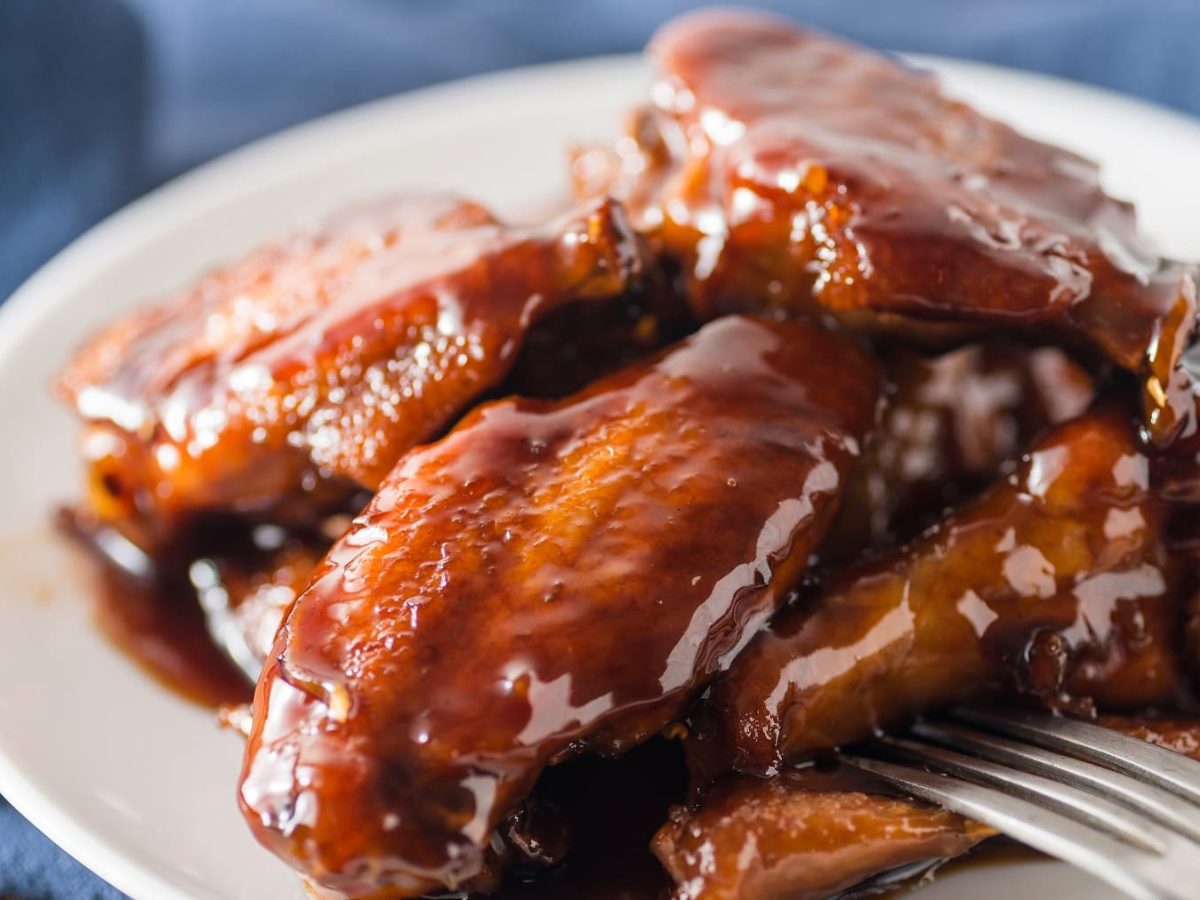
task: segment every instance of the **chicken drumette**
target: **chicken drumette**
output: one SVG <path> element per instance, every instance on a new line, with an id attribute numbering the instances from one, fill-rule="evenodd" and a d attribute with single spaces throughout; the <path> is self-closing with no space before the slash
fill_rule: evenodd
<path id="1" fill-rule="evenodd" d="M 1137 446 L 1133 428 L 1119 411 L 1103 410 L 1056 427 L 1037 442 L 1013 475 L 904 547 L 839 571 L 817 596 L 802 598 L 757 635 L 714 687 L 692 734 L 692 763 L 698 782 L 732 769 L 766 775 L 789 759 L 866 738 L 874 729 L 897 725 L 921 712 L 1002 689 L 1031 696 L 1060 708 L 1130 710 L 1171 702 L 1181 685 L 1176 643 L 1179 621 L 1178 571 L 1162 542 L 1163 506 L 1151 489 L 1149 459 Z"/>
<path id="2" fill-rule="evenodd" d="M 817 327 L 729 318 L 711 325 L 656 360 L 624 370 L 563 402 L 507 400 L 475 409 L 445 440 L 404 457 L 292 607 L 258 687 L 240 797 L 246 816 L 262 841 L 319 883 L 353 896 L 409 896 L 440 887 L 486 884 L 493 830 L 526 797 L 543 766 L 588 749 L 614 755 L 651 736 L 677 717 L 795 585 L 834 513 L 847 471 L 876 412 L 876 367 L 849 345 Z"/>
<path id="3" fill-rule="evenodd" d="M 699 317 L 752 311 L 793 316 L 834 315 L 843 326 L 906 339 L 945 340 L 997 328 L 1047 334 L 1094 348 L 1141 379 L 1145 425 L 1161 445 L 1196 426 L 1191 377 L 1179 364 L 1196 319 L 1196 268 L 1161 260 L 1139 240 L 1132 207 L 1103 193 L 1096 165 L 1072 153 L 1031 139 L 941 93 L 936 79 L 886 56 L 763 14 L 719 11 L 693 14 L 672 22 L 656 35 L 647 52 L 660 70 L 648 106 L 637 112 L 617 149 L 579 153 L 573 167 L 580 193 L 614 192 L 629 202 L 638 226 L 678 272 L 681 286 Z"/>
<path id="4" fill-rule="evenodd" d="M 317 230 L 294 233 L 210 274 L 176 297 L 117 323 L 85 346 L 61 377 L 58 387 L 87 423 L 82 445 L 89 472 L 89 504 L 93 512 L 147 550 L 158 551 L 196 514 L 216 510 L 306 522 L 319 517 L 357 488 L 374 489 L 402 453 L 418 442 L 436 437 L 472 401 L 502 380 L 533 321 L 573 300 L 617 297 L 631 288 L 643 265 L 639 247 L 616 204 L 603 201 L 549 225 L 532 229 L 504 226 L 477 204 L 444 196 L 409 196 L 344 214 Z"/>

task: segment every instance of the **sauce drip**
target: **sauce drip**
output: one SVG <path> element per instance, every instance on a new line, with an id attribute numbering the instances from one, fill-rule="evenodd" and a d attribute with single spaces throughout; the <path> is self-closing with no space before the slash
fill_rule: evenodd
<path id="1" fill-rule="evenodd" d="M 96 540 L 96 533 L 71 510 L 60 511 L 57 522 L 60 531 L 87 550 L 95 587 L 90 596 L 97 625 L 103 635 L 160 684 L 190 702 L 214 709 L 248 702 L 252 696 L 252 682 L 212 639 L 195 590 L 185 575 L 141 577 L 118 566 Z"/>

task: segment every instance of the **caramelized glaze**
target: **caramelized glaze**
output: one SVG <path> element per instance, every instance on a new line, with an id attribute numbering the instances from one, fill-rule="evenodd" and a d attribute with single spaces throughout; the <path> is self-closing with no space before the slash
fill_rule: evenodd
<path id="1" fill-rule="evenodd" d="M 192 703 L 216 709 L 227 705 L 244 704 L 252 697 L 253 682 L 213 640 L 195 592 L 184 573 L 140 567 L 135 547 L 132 556 L 122 554 L 122 538 L 110 534 L 85 513 L 61 510 L 57 520 L 58 529 L 86 550 L 94 566 L 93 615 L 102 634 L 155 681 Z"/>
<path id="2" fill-rule="evenodd" d="M 1033 438 L 1046 427 L 1079 415 L 1090 405 L 1096 391 L 1092 375 L 1055 347 L 1028 348 L 1004 344 L 974 344 L 930 359 L 910 351 L 893 351 L 887 360 L 888 395 L 885 410 L 847 484 L 845 500 L 830 535 L 820 550 L 824 561 L 850 559 L 866 548 L 879 548 L 916 535 L 949 506 L 981 490 L 1012 465 Z"/>
<path id="3" fill-rule="evenodd" d="M 511 400 L 476 409 L 445 440 L 407 456 L 329 556 L 293 608 L 258 687 L 240 797 L 245 814 L 261 841 L 319 883 L 349 895 L 406 896 L 487 877 L 490 834 L 530 790 L 542 767 L 586 749 L 615 755 L 648 738 L 678 715 L 795 583 L 833 514 L 843 478 L 874 415 L 878 374 L 865 357 L 820 328 L 731 318 L 711 325 L 655 361 L 624 370 L 562 403 Z"/>
<path id="4" fill-rule="evenodd" d="M 636 115 L 612 158 L 578 157 L 576 181 L 584 191 L 613 190 L 635 206 L 640 227 L 681 272 L 683 288 L 700 317 L 755 310 L 794 315 L 834 312 L 846 326 L 888 332 L 945 334 L 946 324 L 1049 330 L 1098 348 L 1143 381 L 1144 422 L 1162 444 L 1194 425 L 1194 403 L 1178 361 L 1196 323 L 1195 268 L 1159 260 L 1137 237 L 1132 207 L 1103 193 L 1095 164 L 1064 150 L 1034 141 L 942 94 L 935 79 L 886 56 L 796 27 L 777 17 L 743 11 L 710 11 L 683 16 L 660 30 L 647 51 L 659 70 L 647 108 Z"/>
<path id="5" fill-rule="evenodd" d="M 685 768 L 678 742 L 655 739 L 614 760 L 587 755 L 547 769 L 537 784 L 539 800 L 561 813 L 569 834 L 570 850 L 562 863 L 550 869 L 534 872 L 511 871 L 496 894 L 478 895 L 510 900 L 663 900 L 671 881 L 650 850 L 651 838 L 666 819 L 669 808 L 685 799 Z"/>
<path id="6" fill-rule="evenodd" d="M 60 378 L 59 389 L 88 424 L 83 440 L 92 509 L 148 550 L 160 544 L 179 517 L 201 510 L 253 511 L 281 518 L 280 506 L 320 509 L 325 493 L 339 503 L 352 483 L 373 489 L 405 450 L 443 430 L 467 403 L 501 381 L 533 320 L 572 300 L 620 295 L 642 269 L 638 247 L 616 206 L 606 201 L 537 230 L 503 227 L 478 205 L 449 197 L 406 197 L 337 218 L 322 229 L 295 233 L 207 276 L 176 297 L 115 324 L 84 348 Z"/>
<path id="7" fill-rule="evenodd" d="M 731 769 L 764 774 L 797 755 L 858 740 L 928 709 L 968 699 L 998 686 L 1072 708 L 1134 709 L 1172 700 L 1180 684 L 1173 637 L 1177 631 L 1175 573 L 1161 543 L 1162 510 L 1149 489 L 1149 463 L 1119 411 L 1090 414 L 1054 429 L 1036 444 L 1013 475 L 905 547 L 840 572 L 821 595 L 800 600 L 755 637 L 713 689 L 692 744 L 692 763 L 700 779 Z"/>
<path id="8" fill-rule="evenodd" d="M 654 850 L 676 883 L 673 900 L 761 900 L 786 897 L 790 900 L 822 900 L 880 873 L 924 863 L 934 864 L 963 854 L 996 832 L 954 814 L 917 801 L 881 794 L 878 787 L 840 772 L 830 775 L 811 769 L 789 768 L 769 780 L 741 775 L 728 778 L 710 788 L 696 808 L 675 807 L 654 840 Z"/>

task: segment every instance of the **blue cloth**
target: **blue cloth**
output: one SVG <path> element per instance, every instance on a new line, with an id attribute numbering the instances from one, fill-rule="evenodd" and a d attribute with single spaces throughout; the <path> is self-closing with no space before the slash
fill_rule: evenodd
<path id="1" fill-rule="evenodd" d="M 80 232 L 145 190 L 202 160 L 285 126 L 348 105 L 443 80 L 518 65 L 638 49 L 659 22 L 695 4 L 672 0 L 79 0 L 0 0 L 0 298 L 6 297 L 23 279 Z M 1109 86 L 1200 115 L 1200 5 L 1191 0 L 852 0 L 765 0 L 758 4 L 877 46 L 966 57 L 1032 69 Z M 50 898 L 120 897 L 58 851 L 0 800 L 0 897 Z"/>

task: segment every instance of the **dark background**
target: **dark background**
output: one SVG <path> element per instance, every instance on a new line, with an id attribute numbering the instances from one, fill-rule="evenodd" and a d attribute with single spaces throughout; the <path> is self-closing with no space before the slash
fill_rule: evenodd
<path id="1" fill-rule="evenodd" d="M 662 20 L 698 4 L 671 0 L 0 0 L 0 301 L 75 236 L 136 196 L 199 162 L 280 128 L 362 101 L 470 74 L 582 56 L 637 50 Z M 877 46 L 957 56 L 1041 71 L 1121 90 L 1200 115 L 1200 0 L 764 0 L 758 4 Z M 0 800 L 0 898 L 112 898 L 121 897 L 56 849 Z"/>

